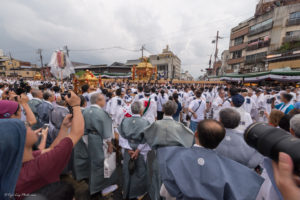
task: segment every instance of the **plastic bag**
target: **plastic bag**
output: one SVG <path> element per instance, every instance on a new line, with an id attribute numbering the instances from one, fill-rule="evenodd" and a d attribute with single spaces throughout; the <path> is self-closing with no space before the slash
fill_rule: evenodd
<path id="1" fill-rule="evenodd" d="M 114 152 L 110 154 L 107 152 L 108 146 L 105 142 L 103 146 L 103 147 L 105 159 L 104 160 L 104 178 L 110 178 L 113 172 L 115 171 L 116 167 L 116 152 Z"/>

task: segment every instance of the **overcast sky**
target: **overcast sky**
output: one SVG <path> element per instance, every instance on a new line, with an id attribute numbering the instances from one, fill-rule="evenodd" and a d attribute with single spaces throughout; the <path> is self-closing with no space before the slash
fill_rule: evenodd
<path id="1" fill-rule="evenodd" d="M 182 68 L 191 72 L 194 77 L 200 76 L 200 70 L 207 67 L 210 55 L 213 54 L 214 46 L 211 42 L 214 38 L 218 29 L 224 38 L 220 42 L 219 54 L 229 46 L 230 29 L 249 17 L 253 16 L 257 0 L 152 0 L 34 0 L 1 0 L 0 13 L 0 47 L 7 55 L 10 51 L 13 57 L 34 63 L 39 63 L 39 59 L 35 49 L 43 48 L 44 63 L 49 62 L 51 53 L 55 50 L 61 48 L 66 44 L 70 48 L 70 60 L 92 64 L 110 64 L 116 61 L 125 63 L 129 59 L 136 59 L 141 56 L 141 52 L 137 51 L 144 44 L 147 50 L 146 55 L 159 53 L 168 44 L 170 48 L 182 60 Z M 71 51 L 75 50 L 82 50 L 108 48 L 118 46 L 128 50 L 114 49 L 109 49 L 94 51 Z"/>

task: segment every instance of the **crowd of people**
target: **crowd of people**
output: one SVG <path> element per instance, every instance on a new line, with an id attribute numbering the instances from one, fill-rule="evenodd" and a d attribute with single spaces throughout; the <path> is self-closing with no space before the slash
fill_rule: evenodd
<path id="1" fill-rule="evenodd" d="M 98 88 L 84 84 L 77 93 L 73 91 L 72 83 L 59 84 L 55 81 L 49 82 L 2 79 L 0 85 L 0 199 L 149 199 L 153 200 L 194 199 L 218 200 L 223 199 L 268 200 L 286 199 L 291 200 L 300 198 L 299 177 L 293 174 L 293 164 L 291 156 L 280 152 L 278 162 L 274 162 L 249 146 L 244 139 L 244 131 L 255 122 L 262 122 L 285 131 L 296 138 L 300 138 L 300 89 L 291 86 L 273 87 L 252 87 L 224 85 L 177 84 L 145 84 L 108 82 Z"/>

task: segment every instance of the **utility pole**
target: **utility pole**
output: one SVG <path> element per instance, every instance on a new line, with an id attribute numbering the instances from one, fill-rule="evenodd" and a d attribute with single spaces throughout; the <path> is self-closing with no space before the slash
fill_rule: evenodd
<path id="1" fill-rule="evenodd" d="M 223 39 L 224 38 L 219 36 L 219 31 L 217 31 L 216 39 L 211 42 L 216 44 L 215 47 L 214 62 L 215 64 L 218 56 L 218 45 L 219 39 Z"/>
<path id="2" fill-rule="evenodd" d="M 215 64 L 217 59 L 218 53 L 218 47 L 219 35 L 219 31 L 217 31 L 216 42 L 215 41 L 216 45 L 215 50 L 214 60 L 214 64 Z"/>
<path id="3" fill-rule="evenodd" d="M 66 46 L 65 44 L 64 49 L 66 52 L 68 57 L 69 57 L 69 53 L 70 49 L 69 51 L 67 44 Z"/>
<path id="4" fill-rule="evenodd" d="M 145 49 L 144 45 L 142 45 L 141 49 L 140 49 L 142 53 L 142 59 L 143 61 L 144 53 L 144 49 Z"/>
<path id="5" fill-rule="evenodd" d="M 14 73 L 14 76 L 16 76 L 14 63 L 12 61 L 11 51 L 10 53 L 9 51 L 10 63 L 12 65 Z"/>
<path id="6" fill-rule="evenodd" d="M 37 55 L 38 53 L 40 57 L 41 67 L 44 79 L 45 81 L 45 75 L 43 63 L 42 49 L 38 49 L 37 51 Z"/>

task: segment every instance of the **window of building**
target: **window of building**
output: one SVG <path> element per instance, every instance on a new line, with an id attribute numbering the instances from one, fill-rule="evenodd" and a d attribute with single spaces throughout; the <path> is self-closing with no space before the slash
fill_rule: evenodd
<path id="1" fill-rule="evenodd" d="M 290 16 L 290 20 L 293 20 L 300 19 L 300 12 L 293 12 L 295 13 L 291 13 Z"/>
<path id="2" fill-rule="evenodd" d="M 234 43 L 235 46 L 238 45 L 242 44 L 244 41 L 244 36 L 240 36 L 242 37 L 235 38 Z"/>
<path id="3" fill-rule="evenodd" d="M 272 23 L 274 21 L 271 19 L 264 21 L 260 23 L 250 27 L 250 31 L 254 31 L 258 29 L 268 25 Z"/>
<path id="4" fill-rule="evenodd" d="M 233 65 L 233 70 L 236 70 L 240 68 L 240 64 L 235 64 L 237 65 Z"/>
<path id="5" fill-rule="evenodd" d="M 234 59 L 243 57 L 242 56 L 242 50 L 238 51 L 233 52 L 233 57 L 232 58 Z"/>
<path id="6" fill-rule="evenodd" d="M 268 52 L 264 52 L 260 53 L 252 55 L 246 56 L 246 61 L 249 60 L 247 61 L 251 60 L 256 61 L 254 60 L 259 60 L 266 57 L 267 53 Z"/>
<path id="7" fill-rule="evenodd" d="M 286 32 L 286 36 L 300 36 L 300 30 L 296 30 L 298 31 L 294 31 Z"/>

